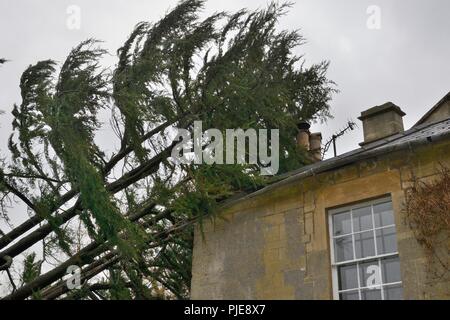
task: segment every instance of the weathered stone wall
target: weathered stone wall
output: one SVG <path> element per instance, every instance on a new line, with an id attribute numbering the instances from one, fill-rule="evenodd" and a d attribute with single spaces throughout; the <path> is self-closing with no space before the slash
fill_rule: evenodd
<path id="1" fill-rule="evenodd" d="M 319 174 L 275 189 L 237 203 L 226 209 L 212 222 L 204 222 L 203 231 L 196 230 L 194 249 L 192 288 L 191 295 L 193 299 L 332 299 L 332 287 L 327 214 L 327 209 L 387 195 L 391 196 L 396 220 L 398 245 L 405 299 L 450 298 L 450 283 L 428 279 L 426 258 L 422 248 L 415 239 L 413 233 L 405 224 L 403 210 L 405 191 L 412 185 L 411 178 L 432 179 L 442 164 L 450 167 L 450 141 L 391 154 L 361 162 L 326 173 Z"/>

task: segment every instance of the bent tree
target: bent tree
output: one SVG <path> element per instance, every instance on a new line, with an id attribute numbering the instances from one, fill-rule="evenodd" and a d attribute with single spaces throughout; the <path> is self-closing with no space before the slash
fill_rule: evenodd
<path id="1" fill-rule="evenodd" d="M 288 9 L 287 5 L 270 4 L 266 9 L 252 12 L 244 10 L 233 13 L 220 12 L 203 19 L 199 14 L 205 2 L 200 0 L 188 0 L 182 2 L 156 23 L 139 23 L 117 53 L 117 65 L 110 69 L 102 69 L 101 60 L 105 52 L 94 39 L 86 40 L 72 50 L 62 65 L 50 60 L 38 62 L 25 70 L 20 81 L 22 102 L 13 108 L 13 131 L 8 141 L 9 152 L 4 152 L 0 169 L 0 184 L 2 231 L 0 235 L 0 272 L 9 283 L 2 285 L 3 299 L 124 299 L 189 298 L 193 226 L 214 217 L 214 213 L 230 197 L 257 189 L 274 179 L 259 175 L 261 165 L 226 165 L 182 164 L 171 161 L 171 152 L 177 142 L 173 138 L 177 127 L 192 130 L 194 121 L 202 121 L 203 128 L 215 128 L 224 131 L 229 128 L 280 129 L 280 173 L 308 163 L 304 152 L 296 148 L 295 137 L 297 120 L 323 120 L 329 117 L 329 102 L 336 87 L 326 76 L 328 64 L 324 62 L 306 67 L 302 56 L 294 53 L 304 41 L 297 31 L 277 30 L 277 21 Z M 69 266 L 81 267 L 81 287 L 70 291 L 64 277 Z M 11 206 L 26 206 L 25 220 L 20 224 L 4 228 L 12 214 Z M 109 145 L 105 146 L 98 142 L 99 129 L 110 130 Z M 100 122 L 100 116 L 109 114 L 110 122 Z"/>

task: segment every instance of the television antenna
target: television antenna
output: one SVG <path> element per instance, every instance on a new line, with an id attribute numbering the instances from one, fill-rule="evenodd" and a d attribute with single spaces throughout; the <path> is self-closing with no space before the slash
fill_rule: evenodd
<path id="1" fill-rule="evenodd" d="M 322 155 L 323 158 L 331 145 L 333 145 L 334 155 L 335 158 L 337 155 L 336 141 L 339 137 L 343 136 L 346 132 L 354 130 L 357 126 L 356 123 L 351 120 L 349 120 L 344 128 L 338 132 L 332 135 L 332 137 L 325 143 Z"/>

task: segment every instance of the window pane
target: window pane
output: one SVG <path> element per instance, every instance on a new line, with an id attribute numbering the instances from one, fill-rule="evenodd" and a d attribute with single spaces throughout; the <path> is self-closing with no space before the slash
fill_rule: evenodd
<path id="1" fill-rule="evenodd" d="M 378 260 L 375 260 L 371 261 L 359 264 L 360 276 L 360 280 L 361 282 L 360 287 L 380 287 L 382 283 L 381 272 L 379 267 Z"/>
<path id="2" fill-rule="evenodd" d="M 397 242 L 395 230 L 395 227 L 391 227 L 389 228 L 388 228 L 376 230 L 377 251 L 378 254 L 382 254 L 396 252 L 397 250 Z"/>
<path id="3" fill-rule="evenodd" d="M 357 288 L 358 286 L 357 270 L 357 266 L 355 263 L 354 265 L 350 265 L 342 266 L 338 267 L 339 286 L 339 290 L 343 290 Z"/>
<path id="4" fill-rule="evenodd" d="M 357 289 L 356 291 L 352 291 L 340 293 L 340 300 L 359 300 L 359 295 Z"/>
<path id="5" fill-rule="evenodd" d="M 352 236 L 346 236 L 334 239 L 335 247 L 335 256 L 336 262 L 339 262 L 353 259 L 353 251 L 352 240 Z"/>
<path id="6" fill-rule="evenodd" d="M 392 207 L 392 203 L 391 202 L 388 202 L 379 204 L 373 206 L 375 225 L 376 227 L 380 227 L 395 224 Z"/>
<path id="7" fill-rule="evenodd" d="M 399 256 L 391 258 L 386 258 L 381 260 L 382 271 L 383 283 L 388 283 L 397 282 L 401 281 L 401 276 L 400 267 Z"/>
<path id="8" fill-rule="evenodd" d="M 370 229 L 373 229 L 372 217 L 371 208 L 370 206 L 361 208 L 352 211 L 353 217 L 353 222 L 354 232 L 362 231 Z"/>
<path id="9" fill-rule="evenodd" d="M 356 258 L 362 258 L 366 257 L 375 256 L 375 245 L 373 231 L 368 231 L 370 232 L 365 232 L 357 234 L 354 235 L 355 239 L 355 250 Z"/>
<path id="10" fill-rule="evenodd" d="M 384 289 L 384 296 L 385 300 L 402 300 L 403 298 L 403 290 L 401 285 L 393 285 L 391 286 L 386 286 Z"/>
<path id="11" fill-rule="evenodd" d="M 364 289 L 362 290 L 361 291 L 361 299 L 364 300 L 381 300 L 381 290 L 379 289 Z"/>
<path id="12" fill-rule="evenodd" d="M 336 236 L 347 234 L 351 233 L 351 217 L 349 212 L 343 212 L 345 213 L 341 213 L 333 215 L 333 235 Z"/>

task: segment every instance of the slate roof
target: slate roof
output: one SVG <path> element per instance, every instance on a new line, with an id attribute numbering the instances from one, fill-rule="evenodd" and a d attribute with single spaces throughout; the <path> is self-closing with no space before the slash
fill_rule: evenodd
<path id="1" fill-rule="evenodd" d="M 419 125 L 426 121 L 429 116 L 435 111 L 444 103 L 448 100 L 450 100 L 450 92 L 449 92 L 426 113 L 416 124 L 417 125 Z"/>
<path id="2" fill-rule="evenodd" d="M 450 118 L 445 120 L 431 124 L 417 125 L 406 131 L 367 144 L 359 148 L 330 159 L 324 160 L 278 176 L 275 178 L 273 183 L 255 192 L 245 195 L 241 195 L 235 199 L 231 199 L 227 206 L 231 204 L 269 191 L 282 185 L 320 173 L 334 170 L 339 168 L 356 162 L 392 152 L 401 150 L 410 149 L 418 145 L 424 145 L 446 139 L 450 139 Z"/>

